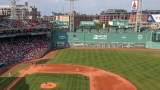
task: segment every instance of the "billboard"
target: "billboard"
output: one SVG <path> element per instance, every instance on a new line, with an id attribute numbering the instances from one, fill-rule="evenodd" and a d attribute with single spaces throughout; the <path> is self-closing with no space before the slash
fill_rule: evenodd
<path id="1" fill-rule="evenodd" d="M 93 21 L 80 21 L 80 26 L 96 26 L 96 23 Z"/>
<path id="2" fill-rule="evenodd" d="M 128 20 L 123 20 L 119 19 L 117 20 L 113 20 L 113 26 L 122 26 L 127 27 L 128 25 Z"/>
<path id="3" fill-rule="evenodd" d="M 150 14 L 152 15 L 148 15 L 147 18 L 147 22 L 156 22 L 160 23 L 160 14 Z"/>
<path id="4" fill-rule="evenodd" d="M 56 26 L 69 26 L 69 22 L 67 21 L 57 21 L 56 24 Z"/>
<path id="5" fill-rule="evenodd" d="M 131 10 L 133 10 L 133 11 L 138 9 L 138 2 L 139 1 L 136 0 L 132 1 Z"/>

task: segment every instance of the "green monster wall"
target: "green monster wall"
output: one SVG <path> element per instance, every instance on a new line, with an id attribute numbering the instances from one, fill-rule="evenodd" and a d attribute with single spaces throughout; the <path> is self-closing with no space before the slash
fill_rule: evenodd
<path id="1" fill-rule="evenodd" d="M 152 38 L 150 37 L 152 36 L 150 32 L 146 33 L 76 33 L 64 31 L 57 31 L 52 33 L 52 46 L 55 47 L 61 48 L 72 47 L 86 47 L 103 48 L 145 48 L 147 42 L 151 41 Z"/>

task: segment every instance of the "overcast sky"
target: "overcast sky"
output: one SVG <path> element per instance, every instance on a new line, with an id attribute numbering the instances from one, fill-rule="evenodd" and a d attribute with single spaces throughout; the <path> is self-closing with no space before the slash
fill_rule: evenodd
<path id="1" fill-rule="evenodd" d="M 85 14 L 98 14 L 102 11 L 108 9 L 125 9 L 129 11 L 131 10 L 131 4 L 132 0 L 77 0 L 75 3 L 75 11 L 78 12 Z M 67 0 L 21 0 L 16 4 L 24 4 L 25 2 L 26 1 L 30 3 L 28 4 L 37 7 L 40 12 L 41 10 L 42 15 L 51 15 L 52 10 L 54 12 L 68 12 L 69 10 L 69 2 Z M 160 9 L 160 0 L 143 0 L 143 9 Z M 10 4 L 9 0 L 0 0 L 0 5 L 6 4 Z"/>

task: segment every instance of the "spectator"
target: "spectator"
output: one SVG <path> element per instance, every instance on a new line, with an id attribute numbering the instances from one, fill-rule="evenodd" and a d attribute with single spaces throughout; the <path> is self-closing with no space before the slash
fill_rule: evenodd
<path id="1" fill-rule="evenodd" d="M 0 63 L 3 63 L 8 66 L 16 63 L 21 62 L 28 60 L 36 59 L 41 57 L 43 55 L 47 48 L 49 44 L 49 39 L 45 36 L 32 36 L 30 37 L 22 37 L 10 38 L 0 39 Z"/>
<path id="2" fill-rule="evenodd" d="M 27 27 L 34 28 L 46 28 L 51 27 L 51 25 L 48 21 L 34 20 L 13 20 L 7 19 L 5 20 L 1 20 L 0 23 L 0 29 L 25 29 L 26 27 L 29 28 Z"/>

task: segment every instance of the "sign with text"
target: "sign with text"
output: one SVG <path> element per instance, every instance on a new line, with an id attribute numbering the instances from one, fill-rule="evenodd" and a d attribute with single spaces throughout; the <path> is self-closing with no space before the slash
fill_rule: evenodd
<path id="1" fill-rule="evenodd" d="M 113 20 L 113 26 L 128 26 L 128 20 Z"/>
<path id="2" fill-rule="evenodd" d="M 93 39 L 98 40 L 107 40 L 107 35 L 93 35 Z"/>
<path id="3" fill-rule="evenodd" d="M 80 26 L 96 26 L 96 23 L 93 21 L 80 21 Z"/>
<path id="4" fill-rule="evenodd" d="M 69 26 L 69 22 L 67 21 L 57 21 L 56 24 L 56 26 Z"/>

